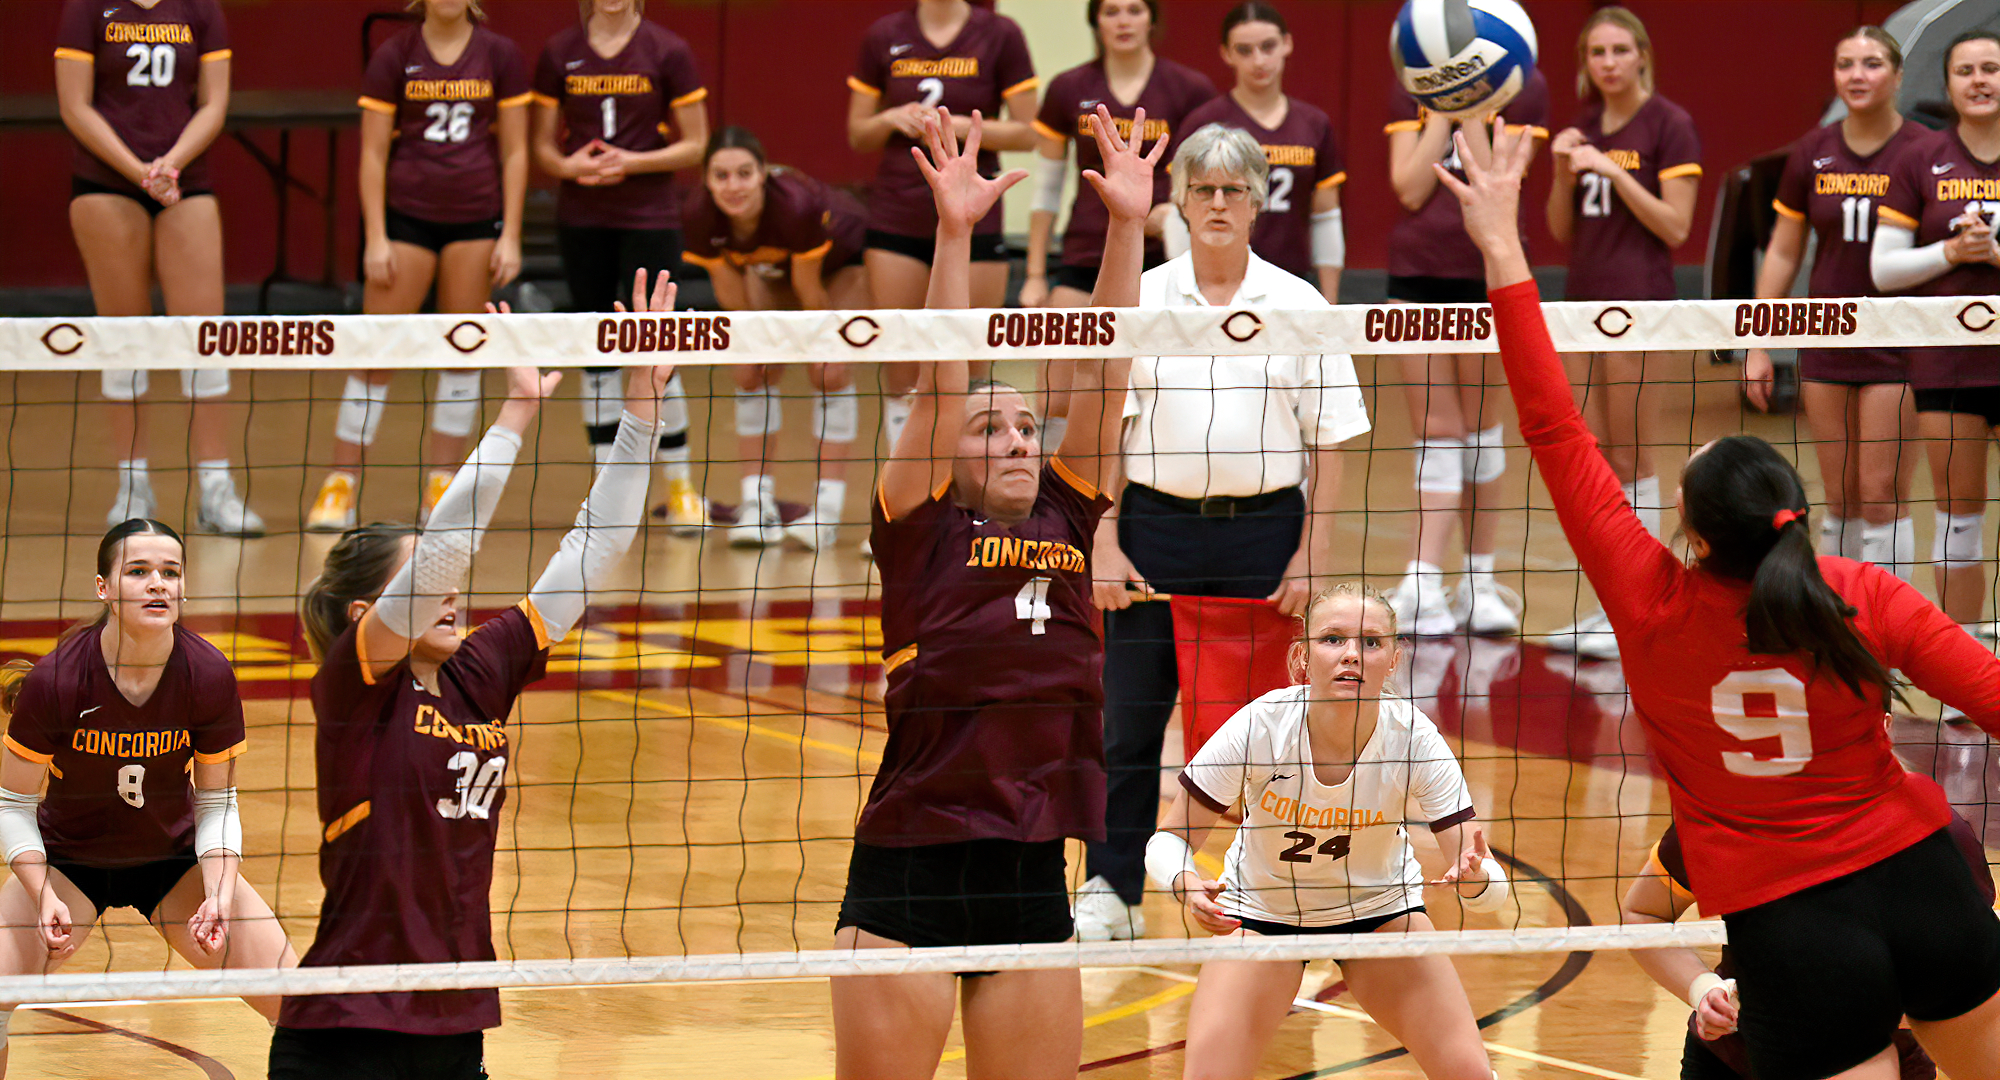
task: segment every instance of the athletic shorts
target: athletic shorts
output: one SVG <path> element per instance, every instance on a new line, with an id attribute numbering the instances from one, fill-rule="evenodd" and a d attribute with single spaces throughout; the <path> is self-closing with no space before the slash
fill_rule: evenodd
<path id="1" fill-rule="evenodd" d="M 1919 413 L 1955 413 L 1981 416 L 1989 427 L 2000 427 L 2000 386 L 1929 389 L 1916 389 L 1913 393 L 1914 408 Z"/>
<path id="2" fill-rule="evenodd" d="M 390 241 L 407 243 L 439 253 L 452 244 L 461 242 L 498 241 L 504 222 L 498 217 L 463 223 L 441 223 L 418 218 L 390 208 L 386 212 L 386 230 Z"/>
<path id="3" fill-rule="evenodd" d="M 51 859 L 50 865 L 64 874 L 92 904 L 101 915 L 115 907 L 130 907 L 150 918 L 161 902 L 190 871 L 199 868 L 195 855 L 185 854 L 154 862 L 125 867 L 105 868 Z"/>
<path id="4" fill-rule="evenodd" d="M 1372 933 L 1391 922 L 1409 915 L 1426 912 L 1425 905 L 1417 906 L 1388 914 L 1360 919 L 1345 923 L 1320 926 L 1305 926 L 1245 918 L 1238 919 L 1244 929 L 1261 936 L 1334 935 L 1355 935 Z"/>
<path id="5" fill-rule="evenodd" d="M 1075 933 L 1068 897 L 1064 840 L 1029 843 L 996 838 L 894 849 L 855 842 L 845 891 L 835 930 L 850 926 L 915 948 L 1063 942 Z"/>
<path id="6" fill-rule="evenodd" d="M 935 251 L 934 236 L 910 237 L 869 228 L 865 234 L 865 248 L 887 251 L 920 260 L 928 266 L 933 264 Z M 1007 262 L 1011 257 L 1003 235 L 997 232 L 988 234 L 976 234 L 972 237 L 971 261 L 975 263 L 988 262 Z"/>
<path id="7" fill-rule="evenodd" d="M 1387 279 L 1387 298 L 1393 301 L 1438 304 L 1483 304 L 1487 302 L 1487 287 L 1484 279 L 1434 277 L 1430 276 L 1392 276 Z"/>
<path id="8" fill-rule="evenodd" d="M 310 1029 L 278 1027 L 274 1031 L 268 1066 L 269 1080 L 488 1080 L 483 1064 L 483 1031 L 449 1035 L 424 1035 L 365 1028 Z"/>
<path id="9" fill-rule="evenodd" d="M 1948 830 L 1943 830 L 1864 869 L 1724 917 L 1742 1005 L 1740 1025 L 1758 1080 L 1818 1080 L 1861 1064 L 1891 1045 L 1904 1014 L 1917 1021 L 1938 1021 L 1965 1015 L 2000 992 L 2000 926 Z"/>
<path id="10" fill-rule="evenodd" d="M 615 302 L 629 303 L 635 274 L 640 268 L 648 271 L 649 286 L 659 271 L 678 273 L 682 262 L 683 241 L 679 229 L 625 229 L 560 225 L 557 230 L 558 245 L 570 294 L 570 311 L 584 313 L 613 312 Z"/>
<path id="11" fill-rule="evenodd" d="M 1056 287 L 1067 287 L 1087 294 L 1093 293 L 1099 276 L 1100 265 L 1080 266 L 1063 265 L 1058 267 L 1052 284 Z M 1150 270 L 1162 264 L 1164 260 L 1149 249 L 1143 261 L 1143 269 Z"/>
<path id="12" fill-rule="evenodd" d="M 110 185 L 80 177 L 72 177 L 72 198 L 100 194 L 114 195 L 131 200 L 139 204 L 154 219 L 167 208 L 143 189 L 133 185 Z M 196 197 L 213 195 L 212 190 L 183 188 L 181 192 L 182 201 Z"/>
<path id="13" fill-rule="evenodd" d="M 1902 350 L 1883 348 L 1854 348 L 1850 349 L 1800 349 L 1798 355 L 1800 376 L 1807 381 L 1845 384 L 1855 386 L 1904 383 L 1908 381 L 1908 365 Z"/>

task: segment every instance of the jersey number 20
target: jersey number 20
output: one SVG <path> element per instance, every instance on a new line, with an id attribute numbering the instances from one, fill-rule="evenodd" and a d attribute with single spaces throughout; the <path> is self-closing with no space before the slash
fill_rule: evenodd
<path id="1" fill-rule="evenodd" d="M 1722 730 L 1744 742 L 1778 739 L 1779 755 L 1764 758 L 1748 751 L 1725 751 L 1722 755 L 1725 768 L 1735 775 L 1762 777 L 1790 775 L 1801 772 L 1814 754 L 1805 685 L 1783 668 L 1732 672 L 1712 688 L 1711 713 Z"/>
<path id="2" fill-rule="evenodd" d="M 170 87 L 174 81 L 177 59 L 175 47 L 169 44 L 160 44 L 149 46 L 145 44 L 132 44 L 126 52 L 126 56 L 135 62 L 127 75 L 127 85 L 139 87 Z"/>

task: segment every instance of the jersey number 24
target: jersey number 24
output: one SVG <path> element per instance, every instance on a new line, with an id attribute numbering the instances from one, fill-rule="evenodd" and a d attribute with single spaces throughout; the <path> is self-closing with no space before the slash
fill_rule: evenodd
<path id="1" fill-rule="evenodd" d="M 1712 688 L 1711 712 L 1719 727 L 1744 743 L 1778 739 L 1779 754 L 1765 758 L 1749 751 L 1724 751 L 1723 766 L 1736 776 L 1773 777 L 1801 772 L 1814 754 L 1805 685 L 1782 668 L 1731 672 Z"/>

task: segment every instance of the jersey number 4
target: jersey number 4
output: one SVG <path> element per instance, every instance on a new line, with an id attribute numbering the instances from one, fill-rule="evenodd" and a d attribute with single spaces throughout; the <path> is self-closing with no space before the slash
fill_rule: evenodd
<path id="1" fill-rule="evenodd" d="M 1037 577 L 1026 583 L 1015 597 L 1015 604 L 1017 620 L 1031 621 L 1031 635 L 1042 635 L 1046 634 L 1046 621 L 1052 617 L 1052 610 L 1048 602 L 1048 594 L 1052 579 L 1045 577 Z"/>
<path id="2" fill-rule="evenodd" d="M 1351 835 L 1346 833 L 1337 834 L 1321 843 L 1315 835 L 1299 831 L 1282 833 L 1283 838 L 1297 842 L 1279 854 L 1280 859 L 1287 862 L 1310 863 L 1316 853 L 1337 860 L 1349 854 L 1351 843 Z"/>
<path id="3" fill-rule="evenodd" d="M 1725 751 L 1722 755 L 1725 768 L 1736 776 L 1771 777 L 1800 773 L 1814 755 L 1805 685 L 1782 668 L 1732 672 L 1713 687 L 1711 705 L 1714 720 L 1725 732 L 1745 743 L 1777 739 L 1780 753 L 1770 758 L 1747 751 Z"/>
<path id="4" fill-rule="evenodd" d="M 470 817 L 482 820 L 488 818 L 493 803 L 500 789 L 506 764 L 506 757 L 489 758 L 482 764 L 477 755 L 469 751 L 460 751 L 448 760 L 446 767 L 461 774 L 456 778 L 456 797 L 438 799 L 436 805 L 441 817 L 454 820 Z"/>

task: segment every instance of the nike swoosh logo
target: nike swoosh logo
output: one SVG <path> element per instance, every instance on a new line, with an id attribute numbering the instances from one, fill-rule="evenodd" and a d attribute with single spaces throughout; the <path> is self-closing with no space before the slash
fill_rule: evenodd
<path id="1" fill-rule="evenodd" d="M 566 70 L 573 70 L 581 66 L 585 62 L 582 60 L 574 60 L 569 62 L 565 66 Z"/>
<path id="2" fill-rule="evenodd" d="M 1294 778 L 1297 774 L 1274 774 L 1271 778 L 1272 781 L 1284 780 Z"/>
<path id="3" fill-rule="evenodd" d="M 899 56 L 914 47 L 908 43 L 891 46 L 889 52 L 891 56 Z"/>
<path id="4" fill-rule="evenodd" d="M 1954 526 L 1950 528 L 1950 532 L 1954 534 L 1959 534 L 1970 530 L 1976 527 L 1975 525 L 1967 524 L 1968 525 Z"/>
<path id="5" fill-rule="evenodd" d="M 1949 171 L 1955 167 L 1955 163 L 1947 163 L 1931 166 L 1931 171 L 1933 175 L 1941 175 Z"/>
<path id="6" fill-rule="evenodd" d="M 1823 169 L 1835 160 L 1832 156 L 1823 158 L 1817 158 L 1813 160 L 1813 167 L 1816 169 Z"/>
<path id="7" fill-rule="evenodd" d="M 79 719 L 101 709 L 103 706 L 94 706 L 90 708 L 83 710 L 79 713 Z"/>

